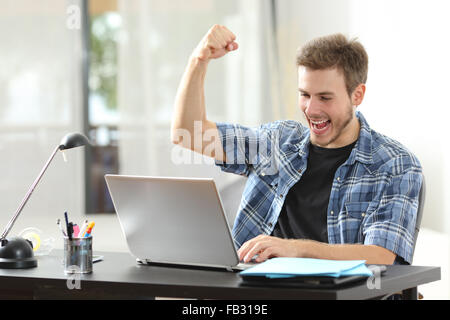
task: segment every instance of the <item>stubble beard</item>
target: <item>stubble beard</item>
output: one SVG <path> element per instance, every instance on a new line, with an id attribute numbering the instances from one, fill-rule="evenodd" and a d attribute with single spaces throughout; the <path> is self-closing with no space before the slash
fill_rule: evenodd
<path id="1" fill-rule="evenodd" d="M 349 125 L 353 119 L 354 118 L 353 107 L 349 105 L 346 113 L 346 117 L 343 120 L 341 125 L 338 121 L 337 123 L 332 122 L 333 128 L 332 128 L 335 132 L 335 134 L 325 143 L 317 143 L 316 139 L 313 139 L 313 136 L 311 132 L 311 143 L 320 147 L 326 147 L 335 142 L 341 137 L 344 131 Z"/>

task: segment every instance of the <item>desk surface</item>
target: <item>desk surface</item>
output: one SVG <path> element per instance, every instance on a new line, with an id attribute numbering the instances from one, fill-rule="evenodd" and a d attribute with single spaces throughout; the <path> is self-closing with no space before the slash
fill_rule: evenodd
<path id="1" fill-rule="evenodd" d="M 388 266 L 386 271 L 381 278 L 380 289 L 369 289 L 366 282 L 348 287 L 333 289 L 311 289 L 272 287 L 252 287 L 243 285 L 239 274 L 232 272 L 149 266 L 138 265 L 133 257 L 129 253 L 95 252 L 104 256 L 104 260 L 94 264 L 93 273 L 79 276 L 81 289 L 69 290 L 67 284 L 69 278 L 73 279 L 73 275 L 67 276 L 63 271 L 62 258 L 63 250 L 55 250 L 48 256 L 38 257 L 38 268 L 17 270 L 5 269 L 0 269 L 0 290 L 4 296 L 11 297 L 36 298 L 113 298 L 132 299 L 158 296 L 163 297 L 222 299 L 368 299 L 386 295 L 434 281 L 440 280 L 440 267 L 402 266 Z"/>

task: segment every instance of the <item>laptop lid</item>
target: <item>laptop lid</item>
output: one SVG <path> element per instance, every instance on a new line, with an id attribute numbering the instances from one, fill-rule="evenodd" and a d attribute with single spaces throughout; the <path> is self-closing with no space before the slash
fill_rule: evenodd
<path id="1" fill-rule="evenodd" d="M 217 189 L 213 179 L 195 178 L 151 177 L 137 176 L 112 175 L 104 175 L 118 217 L 130 251 L 136 258 L 153 262 L 195 265 L 231 267 L 237 265 L 239 261 Z"/>

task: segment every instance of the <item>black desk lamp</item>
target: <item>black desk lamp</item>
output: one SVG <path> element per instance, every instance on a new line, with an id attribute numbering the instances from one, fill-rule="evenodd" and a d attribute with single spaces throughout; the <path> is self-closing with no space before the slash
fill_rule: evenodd
<path id="1" fill-rule="evenodd" d="M 0 268 L 9 269 L 18 269 L 36 267 L 38 262 L 34 256 L 32 245 L 30 241 L 19 237 L 14 237 L 9 240 L 6 237 L 17 219 L 46 170 L 56 154 L 60 150 L 64 150 L 86 145 L 90 145 L 89 140 L 84 135 L 77 133 L 72 133 L 65 135 L 50 157 L 38 176 L 28 191 L 14 215 L 7 225 L 0 238 Z"/>

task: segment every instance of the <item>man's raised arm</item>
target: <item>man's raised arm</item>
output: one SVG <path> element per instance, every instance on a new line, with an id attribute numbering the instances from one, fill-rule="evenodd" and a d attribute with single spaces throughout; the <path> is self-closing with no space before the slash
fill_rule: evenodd
<path id="1" fill-rule="evenodd" d="M 236 36 L 224 26 L 214 25 L 203 38 L 194 51 L 190 58 L 178 89 L 175 101 L 175 110 L 172 121 L 171 134 L 171 138 L 173 143 L 214 158 L 217 160 L 224 161 L 224 154 L 222 145 L 218 138 L 218 133 L 216 123 L 208 120 L 206 114 L 204 87 L 204 82 L 209 61 L 213 59 L 217 59 L 222 57 L 231 51 L 237 50 Z M 205 147 L 211 143 L 212 139 L 216 139 L 214 145 L 219 147 L 211 148 L 207 148 L 208 154 L 205 153 Z"/>

